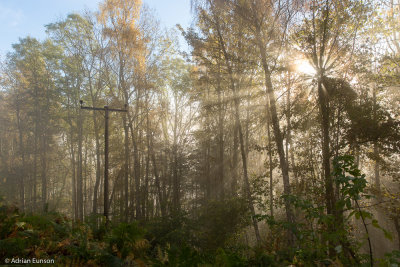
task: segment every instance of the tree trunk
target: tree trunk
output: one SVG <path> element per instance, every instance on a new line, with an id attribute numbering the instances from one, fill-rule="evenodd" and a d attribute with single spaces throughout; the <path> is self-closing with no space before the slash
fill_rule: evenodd
<path id="1" fill-rule="evenodd" d="M 256 218 L 255 217 L 255 210 L 252 198 L 250 184 L 248 176 L 247 163 L 246 151 L 245 150 L 243 134 L 242 129 L 240 122 L 239 111 L 239 100 L 235 93 L 234 97 L 235 99 L 235 119 L 238 126 L 238 132 L 240 148 L 241 153 L 242 161 L 244 176 L 244 180 L 246 196 L 249 203 L 249 207 L 252 217 L 253 227 L 254 227 L 256 239 L 259 244 L 261 240 L 261 239 Z"/>
<path id="2" fill-rule="evenodd" d="M 25 197 L 24 180 L 26 163 L 25 162 L 25 154 L 23 142 L 23 135 L 21 121 L 20 115 L 19 100 L 17 99 L 16 107 L 17 113 L 16 111 L 17 120 L 17 124 L 19 136 L 19 145 L 22 167 L 20 173 L 20 201 L 20 206 L 22 211 L 26 210 L 25 209 Z"/>
<path id="3" fill-rule="evenodd" d="M 284 189 L 284 195 L 290 195 L 291 191 L 289 178 L 288 167 L 285 155 L 283 144 L 283 139 L 280 128 L 278 116 L 277 114 L 276 103 L 273 86 L 272 87 L 271 75 L 267 61 L 265 48 L 262 43 L 261 40 L 260 32 L 257 32 L 258 45 L 261 57 L 264 72 L 265 84 L 267 95 L 269 102 L 269 106 L 271 117 L 273 130 L 279 158 L 280 167 L 282 174 Z M 285 202 L 286 218 L 289 223 L 294 223 L 294 218 L 290 203 L 286 197 Z M 293 241 L 292 236 L 289 241 L 292 245 Z"/>
<path id="4" fill-rule="evenodd" d="M 224 184 L 224 116 L 222 108 L 223 110 L 222 104 L 223 106 L 222 100 L 221 93 L 222 95 L 220 84 L 220 78 L 218 74 L 218 88 L 217 92 L 218 98 L 218 135 L 219 157 L 219 187 L 218 185 L 219 191 L 219 197 L 222 199 L 226 198 L 225 197 Z"/>
<path id="5" fill-rule="evenodd" d="M 35 127 L 34 146 L 34 150 L 33 175 L 33 211 L 37 210 L 36 209 L 37 188 L 37 166 L 38 142 L 38 121 L 35 122 Z"/>
<path id="6" fill-rule="evenodd" d="M 178 152 L 177 135 L 178 113 L 178 98 L 175 94 L 175 109 L 174 120 L 173 141 L 173 149 L 172 147 L 173 153 L 173 180 L 172 184 L 173 188 L 173 200 L 172 198 L 173 205 L 173 209 L 176 213 L 176 211 L 180 211 L 180 178 L 178 174 Z"/>
<path id="7" fill-rule="evenodd" d="M 124 133 L 124 221 L 128 223 L 129 217 L 129 172 L 130 174 L 129 165 L 129 129 L 127 124 L 127 120 L 126 116 L 123 117 Z"/>
<path id="8" fill-rule="evenodd" d="M 286 113 L 287 119 L 287 130 L 286 149 L 287 165 L 289 169 L 293 172 L 294 180 L 295 185 L 298 185 L 298 180 L 293 151 L 294 151 L 292 142 L 292 138 L 291 115 L 291 85 L 292 87 L 291 80 L 291 73 L 289 70 L 288 75 L 288 82 L 287 101 L 287 105 L 286 110 L 287 108 L 287 115 Z M 291 162 L 289 165 L 289 156 L 290 158 L 290 162 Z M 290 165 L 291 163 L 291 168 L 290 169 Z"/>
<path id="9" fill-rule="evenodd" d="M 273 197 L 273 168 L 272 163 L 273 165 L 272 156 L 272 147 L 270 125 L 270 112 L 269 105 L 267 105 L 267 111 L 268 109 L 267 118 L 267 123 L 268 143 L 268 147 L 269 167 L 269 180 L 270 186 L 269 190 L 270 206 L 270 213 L 271 217 L 274 216 Z"/>
<path id="10" fill-rule="evenodd" d="M 93 113 L 93 117 L 95 136 L 95 140 L 96 160 L 96 177 L 93 194 L 93 208 L 92 210 L 93 214 L 97 214 L 98 210 L 98 195 L 101 177 L 101 160 L 100 143 L 100 139 L 98 127 L 95 112 L 91 112 Z"/>
<path id="11" fill-rule="evenodd" d="M 71 131 L 71 138 L 70 151 L 71 163 L 72 171 L 71 169 L 72 175 L 72 217 L 75 219 L 73 220 L 77 220 L 77 216 L 76 189 L 76 171 L 75 152 L 73 147 L 72 138 L 72 129 Z"/>
<path id="12" fill-rule="evenodd" d="M 323 138 L 322 141 L 322 150 L 323 164 L 325 187 L 325 198 L 327 209 L 327 214 L 334 214 L 334 196 L 333 183 L 331 175 L 330 160 L 329 130 L 329 104 L 328 95 L 323 85 L 322 80 L 322 73 L 318 83 L 318 94 L 319 104 L 321 116 L 321 125 Z"/>
<path id="13" fill-rule="evenodd" d="M 238 162 L 238 126 L 235 121 L 233 132 L 233 145 L 232 166 L 232 171 L 231 190 L 233 196 L 236 196 L 237 189 L 238 171 L 238 166 L 237 168 Z"/>
<path id="14" fill-rule="evenodd" d="M 379 149 L 378 142 L 376 139 L 373 143 L 373 150 L 375 162 L 374 167 L 374 175 L 375 185 L 377 192 L 378 199 L 377 199 L 379 202 L 380 194 L 380 187 L 381 189 L 380 180 L 380 170 L 379 157 L 380 159 L 379 153 Z M 374 121 L 377 121 L 377 108 L 376 89 L 376 84 L 373 88 L 373 113 Z"/>
<path id="15" fill-rule="evenodd" d="M 82 113 L 81 109 L 79 109 L 78 126 L 78 164 L 77 185 L 77 204 L 78 218 L 82 223 L 83 219 L 83 167 L 82 169 L 83 163 L 83 148 L 82 150 L 83 144 L 83 128 Z"/>
<path id="16" fill-rule="evenodd" d="M 283 193 L 290 196 L 291 192 L 289 178 L 289 170 L 286 159 L 285 154 L 283 147 L 283 140 L 282 135 L 279 124 L 278 114 L 276 108 L 276 103 L 273 86 L 272 87 L 271 74 L 267 61 L 267 53 L 261 39 L 261 30 L 258 26 L 256 29 L 256 36 L 258 48 L 260 53 L 262 66 L 264 71 L 265 86 L 269 103 L 270 115 L 271 113 L 272 128 L 274 133 L 275 141 L 278 151 L 279 161 L 279 165 L 281 169 L 283 182 Z M 294 223 L 294 218 L 292 209 L 289 201 L 286 197 L 285 202 L 286 218 L 289 223 Z M 294 240 L 292 234 L 288 243 L 293 244 Z"/>
<path id="17" fill-rule="evenodd" d="M 41 157 L 41 167 L 42 191 L 42 208 L 44 212 L 47 212 L 47 172 L 47 161 L 46 156 L 47 152 L 46 145 L 46 134 L 43 134 L 41 140 L 42 138 Z"/>
<path id="18" fill-rule="evenodd" d="M 289 177 L 288 166 L 285 155 L 283 144 L 283 139 L 280 128 L 279 121 L 277 113 L 276 103 L 273 86 L 272 87 L 271 75 L 267 61 L 267 56 L 266 49 L 261 39 L 261 30 L 258 26 L 256 29 L 256 35 L 257 43 L 261 57 L 261 61 L 264 72 L 265 83 L 266 91 L 269 102 L 269 106 L 271 117 L 273 130 L 279 158 L 280 167 L 282 174 L 284 190 L 284 195 L 288 196 L 291 194 L 291 190 Z M 294 223 L 294 215 L 288 198 L 285 198 L 284 202 L 285 204 L 286 218 L 289 223 Z M 294 244 L 294 236 L 291 232 L 288 237 L 290 246 Z"/>
<path id="19" fill-rule="evenodd" d="M 135 203 L 136 219 L 140 219 L 141 217 L 141 210 L 140 208 L 141 204 L 141 200 L 140 183 L 141 185 L 140 176 L 140 163 L 138 147 L 137 140 L 137 133 L 135 133 L 133 138 L 132 138 L 134 153 L 134 171 L 135 189 L 135 193 L 134 198 L 135 196 Z M 136 132 L 137 130 L 137 126 L 135 130 Z"/>
<path id="20" fill-rule="evenodd" d="M 129 130 L 127 122 L 130 121 L 130 117 L 129 110 L 128 110 L 126 116 L 125 114 L 123 118 L 124 130 L 124 199 L 125 219 L 124 217 L 125 222 L 128 222 L 129 216 L 129 180 L 130 170 L 129 165 L 130 167 L 129 156 L 130 152 L 129 145 Z M 127 109 L 130 109 L 128 105 L 129 103 L 128 87 L 127 89 L 126 87 L 124 78 L 122 74 L 123 70 L 122 63 L 121 65 L 121 86 L 123 89 L 124 97 L 124 101 Z"/>
<path id="21" fill-rule="evenodd" d="M 98 211 L 98 196 L 101 177 L 101 158 L 100 137 L 98 121 L 96 116 L 96 112 L 92 112 L 92 117 L 94 129 L 95 137 L 96 164 L 95 183 L 93 191 L 93 198 L 92 213 L 97 215 Z M 97 99 L 93 90 L 92 75 L 91 77 L 90 72 L 88 76 L 89 82 L 89 87 L 92 104 L 94 106 L 96 106 Z M 97 92 L 99 92 L 101 87 L 101 83 L 97 82 L 96 84 Z"/>
<path id="22" fill-rule="evenodd" d="M 220 48 L 223 54 L 226 66 L 228 70 L 230 85 L 231 89 L 233 93 L 235 112 L 234 111 L 235 121 L 238 131 L 239 142 L 242 160 L 243 169 L 244 175 L 244 180 L 246 195 L 249 205 L 249 209 L 251 213 L 252 217 L 252 221 L 256 237 L 257 243 L 261 242 L 257 219 L 255 217 L 255 210 L 252 198 L 251 190 L 248 175 L 247 164 L 247 160 L 245 147 L 243 134 L 241 125 L 240 121 L 239 98 L 233 75 L 233 71 L 229 57 L 225 47 L 225 43 L 222 36 L 219 26 L 219 19 L 215 16 L 217 32 L 219 41 Z"/>
<path id="23" fill-rule="evenodd" d="M 154 174 L 155 178 L 155 182 L 158 198 L 161 212 L 161 216 L 164 217 L 166 214 L 164 201 L 162 192 L 161 187 L 159 174 L 157 169 L 157 165 L 154 151 L 153 136 L 151 133 L 150 144 L 149 150 L 150 148 L 150 150 L 153 167 Z"/>

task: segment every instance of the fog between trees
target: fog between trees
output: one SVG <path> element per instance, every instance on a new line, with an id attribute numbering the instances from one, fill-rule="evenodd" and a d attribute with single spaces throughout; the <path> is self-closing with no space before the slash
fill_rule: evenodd
<path id="1" fill-rule="evenodd" d="M 95 239 L 101 244 L 102 238 L 122 225 L 143 228 L 143 246 L 139 254 L 136 240 L 115 249 L 111 240 L 109 254 L 127 264 L 127 259 L 152 265 L 191 266 L 270 266 L 340 264 L 348 266 L 396 263 L 400 248 L 400 109 L 399 72 L 400 68 L 399 5 L 398 1 L 236 0 L 192 0 L 192 28 L 164 29 L 150 10 L 138 0 L 105 0 L 96 11 L 76 14 L 46 25 L 47 38 L 41 42 L 33 37 L 22 37 L 1 63 L 0 118 L 0 194 L 6 207 L 17 206 L 20 214 L 44 216 L 55 211 L 66 216 L 71 227 L 88 224 L 95 230 L 104 229 Z M 104 197 L 105 142 L 104 112 L 81 109 L 81 105 L 90 107 L 124 109 L 126 104 L 128 113 L 109 112 L 108 188 Z M 107 263 L 92 256 L 78 257 L 80 262 L 102 265 Z M 190 51 L 180 51 L 178 35 L 184 35 Z M 13 242 L 10 231 L 1 234 L 5 248 Z M 107 206 L 109 222 L 103 220 L 104 202 Z"/>

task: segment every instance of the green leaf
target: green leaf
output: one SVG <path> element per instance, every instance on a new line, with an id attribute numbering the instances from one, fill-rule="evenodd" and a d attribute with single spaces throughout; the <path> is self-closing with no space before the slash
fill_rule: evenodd
<path id="1" fill-rule="evenodd" d="M 392 237 L 391 233 L 386 230 L 382 228 L 381 228 L 384 233 L 385 237 L 386 238 L 391 241 L 393 241 L 393 237 Z"/>
<path id="2" fill-rule="evenodd" d="M 351 203 L 350 199 L 347 199 L 346 202 L 346 207 L 349 209 L 351 209 Z"/>
<path id="3" fill-rule="evenodd" d="M 375 219 L 372 220 L 372 225 L 376 228 L 380 229 L 381 228 L 377 220 Z"/>
<path id="4" fill-rule="evenodd" d="M 360 212 L 355 212 L 355 216 L 357 220 L 360 218 Z"/>

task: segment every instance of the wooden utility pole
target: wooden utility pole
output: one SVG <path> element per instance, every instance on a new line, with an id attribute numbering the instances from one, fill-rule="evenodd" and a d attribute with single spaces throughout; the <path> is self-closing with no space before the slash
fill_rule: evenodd
<path id="1" fill-rule="evenodd" d="M 109 108 L 107 105 L 102 108 L 94 107 L 87 107 L 83 106 L 83 102 L 84 101 L 80 100 L 81 109 L 96 110 L 105 112 L 105 161 L 104 159 L 105 164 L 104 179 L 104 215 L 106 219 L 107 222 L 109 218 L 109 214 L 108 209 L 109 209 L 108 196 L 108 164 L 108 152 L 109 154 L 108 137 L 109 133 L 108 128 L 109 113 L 110 111 L 119 112 L 126 112 L 128 111 L 127 106 L 127 104 L 125 104 L 125 109 L 117 109 Z"/>

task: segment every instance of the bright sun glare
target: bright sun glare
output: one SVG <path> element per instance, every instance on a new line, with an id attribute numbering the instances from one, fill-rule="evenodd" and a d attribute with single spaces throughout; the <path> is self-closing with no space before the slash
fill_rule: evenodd
<path id="1" fill-rule="evenodd" d="M 310 64 L 308 60 L 302 59 L 301 60 L 297 60 L 295 66 L 296 71 L 305 74 L 312 76 L 314 76 L 316 73 L 316 71 L 314 67 Z"/>

